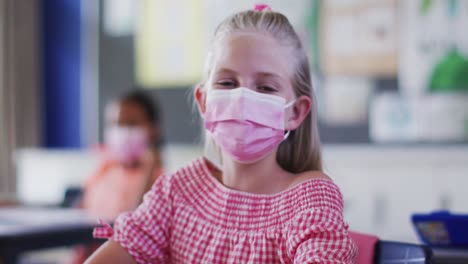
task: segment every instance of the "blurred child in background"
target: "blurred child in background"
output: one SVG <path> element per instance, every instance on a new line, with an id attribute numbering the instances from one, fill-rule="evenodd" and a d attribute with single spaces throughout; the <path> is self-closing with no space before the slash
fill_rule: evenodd
<path id="1" fill-rule="evenodd" d="M 91 215 L 110 221 L 114 220 L 120 213 L 134 210 L 141 202 L 143 194 L 147 192 L 157 178 L 163 171 L 160 148 L 162 140 L 160 121 L 160 112 L 159 108 L 148 95 L 138 90 L 134 90 L 109 104 L 106 109 L 105 118 L 104 144 L 99 150 L 102 155 L 102 160 L 94 174 L 89 177 L 85 183 L 80 206 L 89 211 Z M 76 248 L 72 263 L 82 263 L 99 245 Z"/>

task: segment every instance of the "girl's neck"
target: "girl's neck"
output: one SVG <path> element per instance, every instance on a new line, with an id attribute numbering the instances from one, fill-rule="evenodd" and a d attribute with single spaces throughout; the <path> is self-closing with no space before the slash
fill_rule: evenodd
<path id="1" fill-rule="evenodd" d="M 276 150 L 272 154 L 257 162 L 250 164 L 245 164 L 239 163 L 224 155 L 223 158 L 222 173 L 219 179 L 226 187 L 237 190 L 257 194 L 273 194 L 282 191 L 288 187 L 293 179 L 292 174 L 282 169 L 276 161 Z"/>

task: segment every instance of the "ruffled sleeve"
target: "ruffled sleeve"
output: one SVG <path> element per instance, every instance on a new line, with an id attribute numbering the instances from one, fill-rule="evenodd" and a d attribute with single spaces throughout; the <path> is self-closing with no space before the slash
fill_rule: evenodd
<path id="1" fill-rule="evenodd" d="M 357 251 L 355 244 L 348 233 L 348 225 L 344 222 L 343 215 L 343 203 L 341 194 L 336 186 L 332 188 L 328 187 L 319 194 L 324 202 L 315 207 L 301 213 L 296 216 L 288 229 L 287 242 L 288 253 L 295 263 L 324 264 L 348 264 L 355 263 L 355 258 Z"/>
<path id="2" fill-rule="evenodd" d="M 116 220 L 114 224 L 114 231 L 112 239 L 121 245 L 139 263 L 166 263 L 169 257 L 169 249 L 170 227 L 172 219 L 172 205 L 170 177 L 163 175 L 157 179 L 157 180 L 149 192 L 144 196 L 143 203 L 133 212 L 121 214 Z"/>

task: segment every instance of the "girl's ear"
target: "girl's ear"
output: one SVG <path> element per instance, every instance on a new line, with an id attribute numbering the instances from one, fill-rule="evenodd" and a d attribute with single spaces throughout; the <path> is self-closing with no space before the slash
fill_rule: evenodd
<path id="1" fill-rule="evenodd" d="M 287 112 L 289 112 L 290 113 L 286 124 L 286 130 L 290 130 L 291 131 L 295 130 L 299 127 L 310 112 L 311 110 L 312 104 L 311 99 L 307 96 L 303 95 L 298 98 L 297 99 L 293 106 L 291 106 L 291 110 Z"/>
<path id="2" fill-rule="evenodd" d="M 195 88 L 195 92 L 194 94 L 195 98 L 199 111 L 203 114 L 205 113 L 206 109 L 206 93 L 201 84 L 200 84 Z"/>

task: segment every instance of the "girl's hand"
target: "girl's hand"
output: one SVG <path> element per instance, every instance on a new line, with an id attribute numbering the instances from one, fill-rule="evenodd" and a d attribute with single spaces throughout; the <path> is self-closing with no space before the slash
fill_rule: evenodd
<path id="1" fill-rule="evenodd" d="M 106 263 L 125 264 L 131 264 L 136 263 L 129 253 L 115 241 L 109 240 L 96 251 L 86 260 L 85 264 L 102 264 Z"/>

